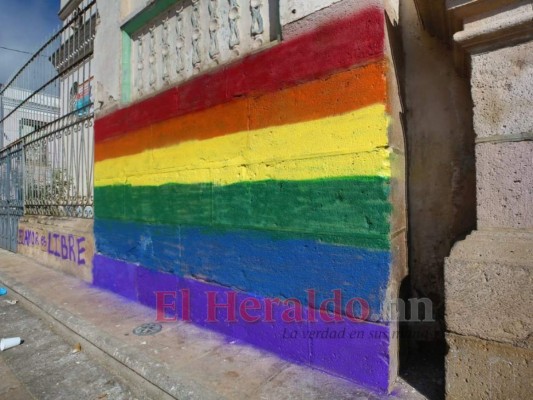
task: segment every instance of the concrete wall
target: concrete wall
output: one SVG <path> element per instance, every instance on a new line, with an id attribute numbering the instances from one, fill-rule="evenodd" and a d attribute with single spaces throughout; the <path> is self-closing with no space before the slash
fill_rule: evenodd
<path id="1" fill-rule="evenodd" d="M 460 76 L 455 66 L 451 49 L 444 43 L 427 32 L 420 20 L 413 0 L 400 1 L 400 23 L 404 57 L 404 65 L 402 69 L 402 83 L 405 112 L 404 119 L 407 138 L 409 226 L 409 268 L 411 296 L 431 298 L 437 319 L 442 320 L 444 311 L 444 260 L 455 242 L 475 228 L 476 210 L 474 143 L 474 133 L 472 124 L 472 104 L 467 77 Z"/>
<path id="2" fill-rule="evenodd" d="M 43 264 L 79 278 L 92 284 L 92 263 L 95 247 L 93 236 L 93 220 L 46 217 L 25 217 L 19 219 L 18 244 L 17 253 L 30 257 Z"/>
<path id="3" fill-rule="evenodd" d="M 403 134 L 397 117 L 400 112 L 394 67 L 390 60 L 383 5 L 378 1 L 348 0 L 340 1 L 280 1 L 283 42 L 136 103 L 102 109 L 96 122 L 95 179 L 95 233 L 98 254 L 94 257 L 94 284 L 154 307 L 156 290 L 190 290 L 191 320 L 276 353 L 285 358 L 338 374 L 385 392 L 396 375 L 395 325 L 385 311 L 405 272 L 405 194 Z M 273 321 L 252 324 L 240 314 L 233 323 L 206 323 L 206 292 L 215 292 L 219 303 L 227 300 L 236 289 L 238 302 L 248 295 L 260 300 L 282 299 Z M 314 340 L 304 334 L 310 330 L 333 329 L 322 318 L 310 322 L 319 303 L 333 297 L 337 288 L 342 295 L 342 307 L 327 315 L 337 318 L 335 340 Z M 98 31 L 96 51 L 110 52 L 102 32 L 117 35 L 116 6 L 107 14 L 100 9 L 101 25 L 110 28 Z M 367 321 L 354 324 L 344 307 L 357 297 L 370 308 Z M 105 93 L 116 90 L 116 81 L 106 90 L 107 68 L 98 63 L 95 74 Z M 302 311 L 286 321 L 294 304 L 302 304 Z M 316 290 L 316 303 L 306 296 L 309 289 Z"/>
<path id="4" fill-rule="evenodd" d="M 96 83 L 95 108 L 96 113 L 111 109 L 118 106 L 118 102 L 120 98 L 121 78 L 120 73 L 121 67 L 122 37 L 119 24 L 116 22 L 121 20 L 121 2 L 117 1 L 98 1 L 97 5 L 100 16 L 106 16 L 99 18 L 94 45 L 96 57 L 93 60 L 93 69 Z M 114 63 L 109 61 L 114 59 Z"/>

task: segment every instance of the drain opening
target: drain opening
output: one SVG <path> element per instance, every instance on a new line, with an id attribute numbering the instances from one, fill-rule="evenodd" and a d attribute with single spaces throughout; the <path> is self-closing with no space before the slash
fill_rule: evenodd
<path id="1" fill-rule="evenodd" d="M 158 333 L 162 330 L 162 326 L 161 324 L 153 323 L 146 323 L 137 327 L 133 330 L 133 334 L 134 334 L 138 336 L 150 336 L 154 335 Z"/>

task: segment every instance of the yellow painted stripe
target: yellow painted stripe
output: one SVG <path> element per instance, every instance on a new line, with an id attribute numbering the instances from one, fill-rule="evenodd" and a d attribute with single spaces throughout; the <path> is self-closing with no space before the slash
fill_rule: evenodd
<path id="1" fill-rule="evenodd" d="M 387 130 L 389 121 L 383 104 L 378 104 L 338 116 L 294 124 L 237 133 L 201 141 L 190 141 L 163 148 L 148 150 L 138 154 L 100 161 L 95 164 L 95 186 L 102 186 L 116 184 L 147 185 L 158 185 L 168 183 L 181 183 L 186 184 L 212 182 L 222 185 L 246 181 L 257 181 L 269 179 L 286 180 L 299 180 L 346 176 L 390 176 Z"/>

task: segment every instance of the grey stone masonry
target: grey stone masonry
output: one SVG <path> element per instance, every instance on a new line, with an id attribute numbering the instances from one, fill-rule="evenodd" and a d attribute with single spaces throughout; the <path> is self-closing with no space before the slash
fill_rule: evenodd
<path id="1" fill-rule="evenodd" d="M 453 15 L 464 15 L 458 25 L 464 29 L 454 35 L 455 44 L 469 54 L 472 98 L 474 105 L 474 122 L 476 144 L 477 230 L 454 246 L 445 266 L 445 285 L 447 340 L 449 348 L 446 360 L 446 399 L 514 399 L 530 397 L 533 379 L 531 364 L 533 357 L 533 293 L 532 289 L 533 253 L 533 106 L 533 3 L 529 1 L 482 1 L 460 0 L 454 2 Z"/>

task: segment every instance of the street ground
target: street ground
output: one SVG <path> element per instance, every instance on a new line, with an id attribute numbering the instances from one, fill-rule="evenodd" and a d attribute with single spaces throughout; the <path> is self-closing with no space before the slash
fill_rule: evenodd
<path id="1" fill-rule="evenodd" d="M 169 400 L 174 398 L 204 400 L 216 399 L 243 400 L 369 400 L 399 399 L 412 400 L 439 399 L 430 393 L 442 383 L 435 381 L 428 386 L 416 384 L 412 373 L 405 379 L 398 379 L 390 395 L 373 393 L 351 382 L 302 366 L 289 363 L 273 355 L 207 330 L 182 322 L 165 323 L 155 335 L 138 336 L 133 333 L 138 327 L 155 320 L 155 311 L 109 292 L 98 289 L 79 280 L 44 266 L 26 257 L 0 250 L 0 286 L 8 287 L 9 295 L 0 297 L 0 337 L 20 336 L 25 341 L 22 345 L 0 353 L 0 399 L 74 399 L 78 400 L 137 399 Z M 20 302 L 14 305 L 6 303 L 6 299 L 15 299 Z M 77 343 L 81 343 L 81 351 L 73 352 Z"/>
<path id="2" fill-rule="evenodd" d="M 21 337 L 25 341 L 19 346 L 0 352 L 0 400 L 52 399 L 123 400 L 134 398 L 127 387 L 118 383 L 112 374 L 86 355 L 82 348 L 71 345 L 55 333 L 47 323 L 24 308 L 20 302 L 9 304 L 14 298 L 9 295 L 0 297 L 0 337 Z"/>

